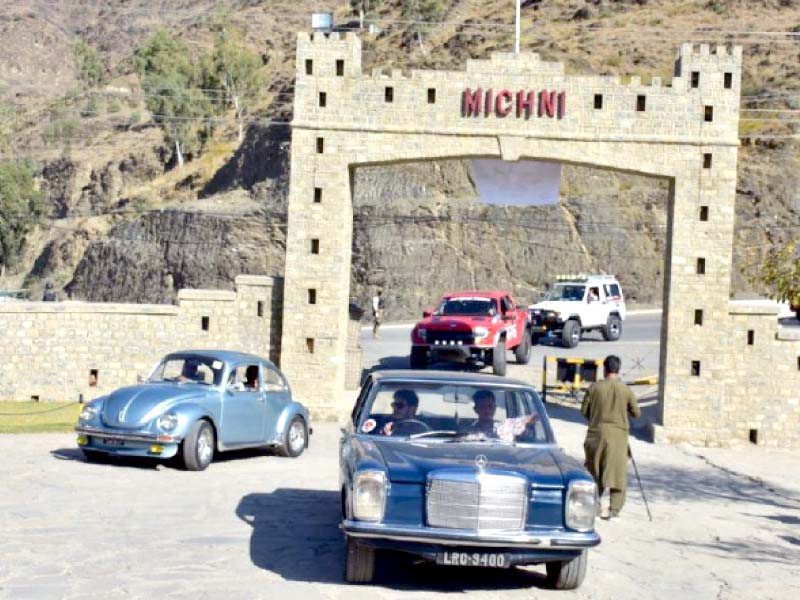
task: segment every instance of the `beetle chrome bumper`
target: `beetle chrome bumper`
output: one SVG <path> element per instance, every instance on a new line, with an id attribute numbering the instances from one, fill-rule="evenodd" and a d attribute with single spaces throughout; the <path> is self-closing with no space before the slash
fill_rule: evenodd
<path id="1" fill-rule="evenodd" d="M 519 549 L 579 550 L 598 545 L 602 539 L 595 531 L 585 533 L 561 531 L 555 531 L 539 533 L 525 532 L 480 532 L 468 530 L 452 530 L 384 525 L 380 524 L 351 520 L 344 520 L 340 527 L 347 535 L 358 538 L 367 538 L 441 545 L 446 546 L 462 546 Z"/>
<path id="2" fill-rule="evenodd" d="M 161 435 L 142 433 L 114 432 L 87 427 L 75 427 L 75 432 L 79 435 L 104 439 L 115 439 L 133 442 L 150 443 L 165 443 L 167 444 L 179 442 L 180 439 L 170 435 L 162 434 Z"/>

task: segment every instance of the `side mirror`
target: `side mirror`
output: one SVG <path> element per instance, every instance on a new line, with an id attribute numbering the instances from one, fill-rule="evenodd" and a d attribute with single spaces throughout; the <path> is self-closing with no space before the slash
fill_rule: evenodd
<path id="1" fill-rule="evenodd" d="M 432 311 L 430 310 L 424 310 L 422 314 L 423 318 L 427 318 L 432 316 Z"/>

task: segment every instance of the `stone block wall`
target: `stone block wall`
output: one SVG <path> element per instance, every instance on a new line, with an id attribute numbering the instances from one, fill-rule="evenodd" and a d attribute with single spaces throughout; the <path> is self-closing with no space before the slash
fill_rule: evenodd
<path id="1" fill-rule="evenodd" d="M 236 291 L 208 290 L 180 290 L 176 305 L 150 305 L 72 302 L 11 302 L 0 305 L 0 400 L 77 400 L 81 396 L 86 400 L 109 392 L 118 387 L 135 383 L 138 375 L 146 375 L 164 354 L 177 350 L 218 348 L 247 352 L 266 357 L 276 357 L 274 341 L 280 337 L 279 320 L 282 291 L 282 281 L 276 278 L 257 276 L 238 276 L 235 281 Z M 92 370 L 97 374 L 97 386 L 88 385 Z"/>

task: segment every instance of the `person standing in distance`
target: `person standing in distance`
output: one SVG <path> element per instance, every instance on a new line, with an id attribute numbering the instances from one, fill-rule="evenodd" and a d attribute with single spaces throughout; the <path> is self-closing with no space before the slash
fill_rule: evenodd
<path id="1" fill-rule="evenodd" d="M 603 491 L 609 488 L 610 498 L 608 520 L 617 520 L 624 504 L 627 484 L 628 434 L 629 428 L 628 416 L 641 417 L 641 412 L 634 394 L 619 378 L 621 362 L 618 356 L 610 355 L 604 359 L 604 380 L 592 384 L 586 392 L 581 408 L 582 413 L 589 423 L 584 445 L 586 464 L 598 487 L 598 495 L 602 498 Z"/>
<path id="2" fill-rule="evenodd" d="M 373 329 L 373 338 L 375 339 L 379 338 L 379 328 L 383 318 L 385 303 L 382 294 L 382 290 L 378 289 L 376 294 L 372 299 Z"/>

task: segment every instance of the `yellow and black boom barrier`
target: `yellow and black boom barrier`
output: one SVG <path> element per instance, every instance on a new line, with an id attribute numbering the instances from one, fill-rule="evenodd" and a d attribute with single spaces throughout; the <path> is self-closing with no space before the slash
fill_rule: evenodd
<path id="1" fill-rule="evenodd" d="M 542 400 L 546 402 L 548 390 L 555 394 L 568 394 L 575 396 L 578 391 L 584 389 L 584 384 L 596 382 L 602 373 L 603 359 L 591 359 L 567 357 L 559 357 L 545 356 L 543 360 L 542 379 Z M 548 384 L 548 363 L 555 363 L 555 376 L 556 384 L 552 385 Z"/>

